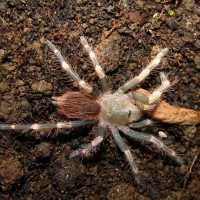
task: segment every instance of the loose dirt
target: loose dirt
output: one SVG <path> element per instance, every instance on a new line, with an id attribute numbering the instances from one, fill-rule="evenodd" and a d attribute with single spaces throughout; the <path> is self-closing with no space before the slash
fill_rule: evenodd
<path id="1" fill-rule="evenodd" d="M 44 43 L 45 39 L 52 41 L 59 48 L 82 78 L 86 80 L 95 87 L 99 88 L 98 79 L 95 75 L 90 61 L 79 42 L 79 36 L 84 35 L 96 51 L 106 72 L 113 89 L 115 90 L 133 76 L 137 75 L 161 48 L 169 47 L 170 51 L 161 64 L 148 79 L 141 84 L 143 88 L 152 90 L 160 83 L 158 71 L 163 71 L 167 73 L 171 81 L 175 81 L 170 90 L 163 98 L 171 104 L 199 110 L 200 62 L 200 3 L 196 0 L 169 1 L 164 0 L 148 1 L 137 0 L 129 2 L 129 7 L 123 5 L 123 1 L 111 1 L 101 0 L 97 1 L 77 0 L 59 1 L 37 0 L 5 0 L 0 2 L 0 119 L 0 123 L 30 123 L 69 120 L 57 113 L 56 109 L 51 103 L 51 97 L 67 91 L 77 90 L 76 86 L 62 70 Z M 136 156 L 136 162 L 141 173 L 142 185 L 136 185 L 123 155 L 113 141 L 109 133 L 107 131 L 105 141 L 95 153 L 88 157 L 78 160 L 69 160 L 68 155 L 74 150 L 89 142 L 97 133 L 96 126 L 92 126 L 73 130 L 57 130 L 34 132 L 16 132 L 0 131 L 0 199 L 89 199 L 116 199 L 164 199 L 198 199 L 200 195 L 200 164 L 198 158 L 193 167 L 184 189 L 183 185 L 188 166 L 192 161 L 198 151 L 199 139 L 199 126 L 185 126 L 157 123 L 152 127 L 144 128 L 140 131 L 158 136 L 161 130 L 168 136 L 164 140 L 168 145 L 176 150 L 189 162 L 184 166 L 179 166 L 149 144 L 141 143 L 124 138 Z"/>

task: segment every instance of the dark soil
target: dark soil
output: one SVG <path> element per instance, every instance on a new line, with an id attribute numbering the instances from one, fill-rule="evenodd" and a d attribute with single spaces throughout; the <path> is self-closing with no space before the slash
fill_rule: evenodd
<path id="1" fill-rule="evenodd" d="M 93 86 L 98 87 L 98 79 L 95 75 L 90 61 L 79 42 L 79 36 L 84 35 L 88 41 L 95 49 L 107 74 L 112 87 L 116 89 L 127 80 L 139 73 L 142 69 L 161 48 L 169 47 L 170 51 L 158 69 L 141 86 L 146 89 L 153 89 L 160 84 L 158 71 L 165 71 L 171 80 L 176 82 L 164 98 L 173 105 L 199 110 L 200 48 L 200 5 L 197 0 L 168 1 L 164 0 L 148 1 L 137 0 L 131 1 L 129 7 L 125 7 L 121 1 L 101 0 L 97 1 L 77 0 L 58 1 L 38 0 L 5 0 L 0 2 L 0 97 L 0 123 L 27 123 L 57 121 L 62 121 L 67 119 L 58 114 L 55 107 L 51 104 L 51 97 L 67 91 L 77 90 L 76 86 L 62 70 L 44 44 L 45 39 L 52 41 L 68 59 L 76 71 Z M 28 132 L 1 131 L 0 138 L 0 199 L 122 199 L 198 199 L 200 195 L 200 164 L 197 158 L 184 188 L 185 175 L 189 166 L 197 153 L 199 143 L 198 126 L 169 125 L 156 122 L 155 126 L 141 129 L 140 131 L 159 136 L 158 131 L 162 131 L 168 136 L 163 140 L 183 156 L 189 162 L 184 166 L 179 166 L 150 145 L 146 143 L 141 143 L 125 138 L 132 151 L 137 157 L 136 162 L 141 173 L 141 185 L 135 184 L 134 179 L 123 154 L 119 151 L 108 131 L 105 141 L 96 152 L 89 157 L 79 160 L 72 160 L 68 158 L 71 151 L 89 142 L 96 135 L 97 127 L 93 126 L 72 130 Z M 117 27 L 113 32 L 109 32 L 113 27 Z"/>

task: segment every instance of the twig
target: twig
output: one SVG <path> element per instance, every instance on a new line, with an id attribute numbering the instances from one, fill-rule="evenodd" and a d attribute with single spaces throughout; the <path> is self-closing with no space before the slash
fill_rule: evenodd
<path id="1" fill-rule="evenodd" d="M 198 148 L 193 160 L 192 161 L 190 165 L 188 166 L 188 170 L 186 174 L 184 179 L 183 190 L 185 190 L 188 179 L 191 173 L 193 167 L 199 155 L 200 149 L 200 148 Z"/>

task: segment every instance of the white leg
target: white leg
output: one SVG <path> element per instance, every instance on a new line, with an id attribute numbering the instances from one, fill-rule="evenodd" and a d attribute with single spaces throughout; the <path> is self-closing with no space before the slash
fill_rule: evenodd
<path id="1" fill-rule="evenodd" d="M 134 139 L 143 140 L 148 142 L 152 142 L 156 147 L 162 150 L 169 156 L 179 163 L 179 164 L 183 164 L 184 163 L 182 158 L 178 156 L 176 152 L 168 147 L 160 140 L 154 136 L 152 135 L 146 134 L 144 133 L 131 130 L 129 127 L 125 126 L 119 126 L 118 128 L 124 133 L 128 136 Z"/>
<path id="2" fill-rule="evenodd" d="M 0 124 L 0 130 L 35 130 L 52 129 L 56 128 L 60 129 L 64 129 L 64 128 L 68 129 L 77 127 L 87 125 L 92 123 L 91 121 L 79 120 L 78 121 L 64 122 L 49 123 L 39 124 L 28 124 L 24 125 L 16 124 L 17 125 L 11 124 L 13 125 L 7 124 Z"/>
<path id="3" fill-rule="evenodd" d="M 85 38 L 86 37 L 81 36 L 80 39 L 81 43 L 88 53 L 90 57 L 90 59 L 91 59 L 95 69 L 95 71 L 97 74 L 100 80 L 104 92 L 109 90 L 110 89 L 109 86 L 108 81 L 106 77 L 105 73 L 101 66 L 100 66 L 97 58 L 95 54 Z"/>
<path id="4" fill-rule="evenodd" d="M 120 91 L 125 92 L 131 88 L 136 86 L 137 85 L 146 78 L 155 67 L 160 63 L 162 58 L 167 54 L 168 50 L 168 48 L 164 48 L 166 49 L 161 50 L 156 56 L 150 63 L 139 75 L 125 83 L 122 87 L 119 88 Z"/>
<path id="5" fill-rule="evenodd" d="M 131 152 L 128 148 L 124 141 L 120 135 L 118 129 L 112 126 L 108 127 L 110 128 L 112 134 L 115 141 L 122 152 L 124 153 L 127 160 L 128 161 L 134 175 L 135 179 L 136 182 L 139 183 L 139 172 L 136 165 L 134 161 L 134 158 Z"/>
<path id="6" fill-rule="evenodd" d="M 161 84 L 154 92 L 150 95 L 148 104 L 151 104 L 157 101 L 166 90 L 170 87 L 170 83 L 169 81 L 163 72 L 160 72 L 160 78 L 162 83 Z"/>
<path id="7" fill-rule="evenodd" d="M 149 96 L 147 96 L 147 95 L 136 92 L 131 92 L 132 98 L 138 100 L 143 103 L 149 105 L 155 103 L 161 96 L 170 86 L 170 82 L 169 81 L 163 72 L 160 72 L 161 85 Z"/>
<path id="8" fill-rule="evenodd" d="M 62 67 L 74 80 L 75 81 L 78 83 L 80 87 L 84 89 L 87 93 L 93 93 L 93 89 L 90 85 L 80 78 L 78 74 L 73 70 L 69 63 L 66 62 L 61 54 L 52 43 L 48 40 L 46 40 L 46 42 L 49 47 L 54 53 L 60 62 L 62 66 Z"/>
<path id="9" fill-rule="evenodd" d="M 102 128 L 99 124 L 98 129 L 98 136 L 94 138 L 91 142 L 85 145 L 84 146 L 83 148 L 76 150 L 71 153 L 69 157 L 71 158 L 79 156 L 88 156 L 92 150 L 93 150 L 102 143 L 102 142 L 104 138 L 104 131 L 103 126 Z"/>

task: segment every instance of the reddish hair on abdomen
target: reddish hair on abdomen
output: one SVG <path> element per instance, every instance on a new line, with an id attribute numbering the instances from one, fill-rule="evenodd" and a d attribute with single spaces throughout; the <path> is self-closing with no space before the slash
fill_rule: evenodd
<path id="1" fill-rule="evenodd" d="M 68 92 L 59 97 L 63 104 L 58 106 L 58 110 L 61 114 L 65 115 L 69 118 L 73 118 L 85 120 L 95 120 L 97 119 L 100 112 L 100 106 L 96 100 L 80 92 Z"/>

